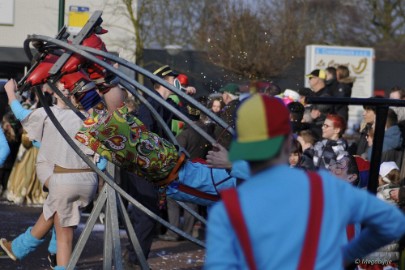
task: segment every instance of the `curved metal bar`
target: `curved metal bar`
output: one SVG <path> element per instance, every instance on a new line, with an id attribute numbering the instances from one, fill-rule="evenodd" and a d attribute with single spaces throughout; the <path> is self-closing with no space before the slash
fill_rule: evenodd
<path id="1" fill-rule="evenodd" d="M 145 104 L 150 111 L 151 109 L 151 111 L 155 118 L 163 127 L 165 131 L 174 144 L 178 144 L 176 139 L 173 134 L 167 126 L 163 119 L 151 105 L 144 97 L 134 90 L 135 97 Z M 86 119 L 86 115 L 85 117 L 72 103 L 69 99 L 62 94 L 62 93 L 53 83 L 47 82 L 48 85 L 64 102 L 67 105 L 74 111 L 77 116 L 83 120 Z M 205 219 L 196 213 L 186 205 L 185 204 L 180 202 L 179 205 L 189 212 L 194 216 L 201 221 L 205 223 L 206 221 Z M 124 87 L 127 88 L 132 88 L 133 86 L 125 82 L 122 82 Z"/>
<path id="2" fill-rule="evenodd" d="M 65 104 L 69 106 L 69 108 L 73 110 L 78 117 L 82 120 L 85 120 L 86 118 L 86 116 L 76 108 L 68 98 L 64 96 L 62 92 L 53 84 L 49 82 L 47 82 L 47 84 L 52 90 L 55 93 L 62 99 Z"/>
<path id="3" fill-rule="evenodd" d="M 124 66 L 136 72 L 143 74 L 143 75 L 156 81 L 160 84 L 169 89 L 184 99 L 191 104 L 196 107 L 202 112 L 217 123 L 226 130 L 233 135 L 235 131 L 230 126 L 219 117 L 193 98 L 188 95 L 182 91 L 178 89 L 161 78 L 146 70 L 126 60 L 109 53 L 92 48 L 80 45 L 77 45 L 76 47 L 92 54 L 102 56 L 108 59 Z"/>
<path id="4" fill-rule="evenodd" d="M 69 37 L 69 33 L 67 33 L 67 27 L 66 25 L 62 27 L 58 33 L 55 38 L 59 40 L 64 39 L 65 41 Z M 29 40 L 25 40 L 23 44 L 24 51 L 29 60 L 32 61 L 33 57 L 32 51 L 31 50 L 29 46 L 30 41 Z M 41 45 L 43 46 L 39 46 L 43 49 L 41 52 L 47 51 L 55 49 L 55 47 L 53 46 L 47 46 L 44 44 Z M 36 47 L 36 48 L 39 52 L 38 47 Z M 101 14 L 100 14 L 96 16 L 101 16 Z"/>
<path id="5" fill-rule="evenodd" d="M 153 115 L 156 121 L 162 126 L 165 133 L 167 135 L 171 142 L 177 146 L 179 146 L 177 140 L 174 135 L 168 127 L 164 120 L 163 119 L 156 110 L 146 99 L 146 98 L 139 94 L 136 90 L 137 89 L 133 89 L 133 86 L 128 83 L 124 81 L 123 81 L 119 83 L 126 89 L 127 89 L 149 109 Z"/>
<path id="6" fill-rule="evenodd" d="M 134 91 L 135 97 L 139 99 L 151 112 L 162 127 L 169 138 L 175 145 L 179 145 L 178 144 L 177 140 L 162 118 L 151 104 L 141 95 L 135 90 Z M 47 82 L 48 85 L 63 101 L 66 104 L 74 111 L 77 116 L 83 120 L 87 119 L 72 103 L 69 99 L 62 94 L 62 93 L 53 83 Z M 176 201 L 179 205 L 187 211 L 196 218 L 205 224 L 206 224 L 206 219 L 194 211 L 183 202 Z M 129 89 L 133 87 L 133 86 L 125 82 L 121 82 L 124 88 Z"/>
<path id="7" fill-rule="evenodd" d="M 172 143 L 178 146 L 178 143 L 175 137 L 166 124 L 162 118 L 146 99 L 134 90 L 135 97 L 139 99 L 151 112 L 154 116 L 157 121 L 162 125 L 163 129 Z M 48 86 L 66 103 L 83 121 L 87 118 L 71 103 L 71 101 L 64 96 L 57 88 L 53 83 L 47 82 Z M 126 82 L 122 82 L 122 84 L 126 89 L 134 87 Z"/>
<path id="8" fill-rule="evenodd" d="M 177 140 L 171 131 L 167 126 L 163 119 L 158 113 L 152 105 L 141 95 L 134 89 L 130 92 L 137 98 L 150 110 L 154 117 L 157 122 L 162 126 L 165 133 L 168 137 L 171 142 L 180 148 L 179 144 L 178 144 Z M 47 83 L 51 88 L 76 114 L 77 115 L 83 120 L 87 119 L 86 118 L 71 102 L 71 101 L 64 96 L 57 88 L 53 83 L 47 82 Z M 134 87 L 128 83 L 124 81 L 120 83 L 122 84 L 124 88 L 128 89 L 132 89 Z M 186 150 L 181 150 L 184 151 Z"/>
<path id="9" fill-rule="evenodd" d="M 44 36 L 36 35 L 32 35 L 27 38 L 33 41 L 39 40 L 53 43 L 63 48 L 68 50 L 79 54 L 85 58 L 105 68 L 116 75 L 142 91 L 152 98 L 159 102 L 163 106 L 172 112 L 176 115 L 202 136 L 209 142 L 213 144 L 217 142 L 206 132 L 202 129 L 196 125 L 187 117 L 183 115 L 180 111 L 173 107 L 163 99 L 160 95 L 156 94 L 141 84 L 127 76 L 127 75 L 101 60 L 89 53 L 82 51 L 76 47 L 56 39 L 51 38 Z M 131 91 L 132 89 L 128 90 L 133 94 Z"/>
<path id="10" fill-rule="evenodd" d="M 83 160 L 87 165 L 101 177 L 115 190 L 123 197 L 139 209 L 152 218 L 176 233 L 196 244 L 202 247 L 205 247 L 205 243 L 187 234 L 155 214 L 135 199 L 126 193 L 120 186 L 115 183 L 113 179 L 99 169 L 81 150 L 74 142 L 69 136 L 61 125 L 58 121 L 48 105 L 45 102 L 44 97 L 40 89 L 37 88 L 37 93 L 39 98 L 44 105 L 44 109 L 52 122 L 66 141 L 73 149 Z"/>
<path id="11" fill-rule="evenodd" d="M 144 103 L 147 108 L 150 109 L 155 118 L 163 127 L 165 131 L 170 138 L 170 139 L 174 140 L 173 143 L 178 144 L 176 139 L 173 134 L 167 126 L 163 119 L 145 98 L 134 90 L 134 92 L 136 95 L 135 97 L 140 99 L 140 101 Z M 47 82 L 48 86 L 64 101 L 64 103 L 68 105 L 76 114 L 77 116 L 83 120 L 87 119 L 72 103 L 70 100 L 65 97 L 62 93 L 53 83 Z M 206 225 L 206 219 L 197 213 L 189 207 L 183 202 L 176 201 L 177 205 L 178 204 L 192 215 Z M 132 88 L 133 86 L 123 81 L 123 86 L 126 88 Z"/>
<path id="12" fill-rule="evenodd" d="M 23 45 L 24 51 L 29 60 L 32 61 L 33 57 L 32 53 L 29 46 L 30 41 L 26 40 L 25 40 Z"/>
<path id="13" fill-rule="evenodd" d="M 405 101 L 403 100 L 383 98 L 349 98 L 329 97 L 307 97 L 306 102 L 312 104 L 333 104 L 356 105 L 379 106 L 386 106 L 405 107 Z"/>
<path id="14" fill-rule="evenodd" d="M 134 250 L 138 258 L 140 265 L 142 269 L 149 269 L 146 259 L 139 244 L 138 239 L 132 239 L 137 237 L 133 231 L 133 227 L 130 233 L 131 228 L 126 224 L 128 235 L 133 245 Z M 53 83 L 47 82 L 48 86 L 62 99 L 64 103 L 70 107 L 74 111 L 77 116 L 83 120 L 85 120 L 86 116 L 73 105 L 71 101 L 66 97 L 63 94 Z M 67 268 L 68 269 L 73 269 L 77 262 L 78 259 L 83 249 L 76 250 L 76 248 L 72 255 L 71 259 Z M 122 201 L 121 197 L 117 196 L 119 200 L 118 206 L 121 214 L 124 219 L 128 219 L 128 215 L 123 207 Z M 106 172 L 107 175 L 112 179 L 113 177 Z M 103 190 L 105 193 L 106 191 L 104 188 Z M 81 237 L 84 235 L 82 233 Z M 76 256 L 76 251 L 78 253 Z M 72 266 L 73 268 L 68 268 Z M 98 202 L 98 200 L 96 204 L 100 202 Z"/>
<path id="15" fill-rule="evenodd" d="M 121 197 L 117 195 L 118 204 L 117 202 L 118 209 L 122 216 L 123 221 L 124 219 L 124 224 L 126 228 L 127 235 L 132 244 L 133 247 L 138 260 L 140 265 L 142 269 L 151 269 L 148 265 L 147 261 L 140 245 L 138 237 L 137 237 L 128 214 L 125 206 Z"/>
<path id="16" fill-rule="evenodd" d="M 185 152 L 187 151 L 183 149 L 178 144 L 177 140 L 162 118 L 151 104 L 141 95 L 134 90 L 135 97 L 145 104 L 145 105 L 152 113 L 157 121 L 162 125 L 163 129 L 168 136 L 172 143 L 176 145 L 181 151 Z M 48 86 L 63 100 L 65 104 L 69 106 L 75 113 L 78 117 L 85 121 L 86 117 L 86 116 L 75 107 L 70 100 L 65 97 L 61 92 L 53 83 L 47 82 Z M 122 82 L 124 87 L 128 89 L 128 88 L 132 88 L 133 86 L 125 82 Z M 188 209 L 185 210 L 189 211 Z"/>
<path id="17" fill-rule="evenodd" d="M 188 212 L 193 216 L 203 223 L 206 224 L 207 222 L 207 220 L 196 212 L 183 202 L 181 201 L 174 200 L 177 204 Z"/>
<path id="18" fill-rule="evenodd" d="M 137 98 L 146 105 L 148 109 L 150 109 L 152 113 L 155 117 L 158 122 L 164 127 L 166 133 L 171 137 L 173 142 L 177 144 L 177 141 L 170 130 L 168 129 L 166 124 L 161 117 L 145 98 L 133 89 L 133 93 L 135 96 Z M 81 119 L 85 119 L 85 116 L 75 107 L 73 105 L 55 86 L 55 85 L 49 82 L 48 83 L 48 84 L 52 89 L 71 109 L 75 111 L 75 112 Z M 189 212 L 195 217 L 199 220 L 204 223 L 206 223 L 206 220 L 191 209 L 188 206 L 181 202 L 179 202 L 179 205 Z M 122 84 L 125 88 L 130 89 L 134 86 L 122 81 Z"/>

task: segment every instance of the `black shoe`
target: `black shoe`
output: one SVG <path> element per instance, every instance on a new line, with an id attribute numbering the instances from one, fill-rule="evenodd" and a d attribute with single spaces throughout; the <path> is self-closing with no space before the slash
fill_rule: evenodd
<path id="1" fill-rule="evenodd" d="M 52 253 L 48 253 L 48 259 L 51 269 L 54 269 L 57 264 L 57 261 L 56 254 Z"/>
<path id="2" fill-rule="evenodd" d="M 171 241 L 176 242 L 174 241 L 179 241 L 179 238 L 178 237 L 165 234 L 161 235 L 158 236 L 159 240 L 167 241 Z"/>

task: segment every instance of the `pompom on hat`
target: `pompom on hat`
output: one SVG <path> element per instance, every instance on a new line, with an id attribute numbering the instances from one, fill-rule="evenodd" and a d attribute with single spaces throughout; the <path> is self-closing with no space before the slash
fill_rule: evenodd
<path id="1" fill-rule="evenodd" d="M 185 87 L 187 87 L 189 84 L 188 76 L 184 74 L 178 74 L 177 78 L 182 86 Z"/>
<path id="2" fill-rule="evenodd" d="M 380 169 L 379 174 L 383 179 L 385 182 L 390 183 L 389 179 L 386 177 L 393 169 L 399 170 L 399 168 L 395 162 L 391 161 L 387 162 L 383 162 L 380 166 Z"/>
<path id="3" fill-rule="evenodd" d="M 299 93 L 297 91 L 289 89 L 286 89 L 283 94 L 284 97 L 288 97 L 292 99 L 294 101 L 298 101 L 300 97 Z"/>
<path id="4" fill-rule="evenodd" d="M 240 106 L 236 113 L 236 134 L 229 151 L 229 159 L 232 161 L 238 160 L 257 161 L 269 159 L 278 154 L 285 139 L 291 132 L 290 116 L 289 111 L 281 99 L 261 94 L 256 94 L 245 100 Z"/>
<path id="5" fill-rule="evenodd" d="M 296 91 L 290 89 L 286 89 L 283 93 L 279 95 L 280 99 L 281 97 L 283 101 L 286 106 L 293 102 L 295 102 L 299 100 L 300 96 Z"/>

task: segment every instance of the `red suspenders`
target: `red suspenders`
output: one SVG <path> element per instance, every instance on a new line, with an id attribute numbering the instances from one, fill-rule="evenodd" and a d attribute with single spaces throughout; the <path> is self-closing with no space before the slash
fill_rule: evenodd
<path id="1" fill-rule="evenodd" d="M 310 179 L 310 209 L 308 222 L 307 226 L 307 230 L 300 259 L 298 269 L 302 270 L 307 269 L 311 270 L 314 269 L 315 263 L 318 247 L 321 229 L 323 212 L 324 201 L 322 181 L 320 177 L 317 173 L 313 172 L 307 172 Z"/>
<path id="2" fill-rule="evenodd" d="M 310 210 L 308 220 L 307 229 L 299 262 L 298 269 L 303 270 L 310 269 L 314 269 L 318 246 L 321 228 L 323 211 L 323 192 L 322 181 L 319 175 L 313 172 L 308 172 L 310 187 Z M 229 218 L 234 229 L 246 258 L 249 269 L 253 270 L 257 269 L 251 244 L 247 228 L 243 216 L 237 192 L 235 188 L 222 191 L 221 194 L 222 199 Z"/>
<path id="3" fill-rule="evenodd" d="M 254 256 L 252 248 L 250 241 L 248 232 L 243 216 L 240 205 L 236 188 L 232 188 L 221 191 L 222 200 L 225 206 L 228 216 L 235 231 L 242 248 L 244 254 L 248 264 L 250 270 L 256 270 L 257 268 L 255 263 Z"/>
<path id="4" fill-rule="evenodd" d="M 348 241 L 351 241 L 355 236 L 355 228 L 354 224 L 349 224 L 351 225 L 347 225 L 346 229 L 346 233 Z"/>
<path id="5" fill-rule="evenodd" d="M 208 200 L 213 201 L 215 202 L 220 200 L 220 196 L 218 195 L 214 195 L 204 192 L 201 191 L 195 188 L 179 183 L 177 188 L 178 190 L 191 195 Z"/>

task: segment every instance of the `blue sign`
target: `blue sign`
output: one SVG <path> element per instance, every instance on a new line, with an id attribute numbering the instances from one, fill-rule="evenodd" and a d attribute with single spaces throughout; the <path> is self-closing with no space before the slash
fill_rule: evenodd
<path id="1" fill-rule="evenodd" d="M 348 49 L 326 48 L 316 48 L 315 50 L 315 54 L 332 55 L 347 56 L 366 57 L 370 57 L 373 55 L 372 54 L 371 50 L 353 49 Z"/>
<path id="2" fill-rule="evenodd" d="M 89 7 L 79 6 L 69 6 L 69 11 L 74 12 L 88 12 L 90 11 Z"/>

